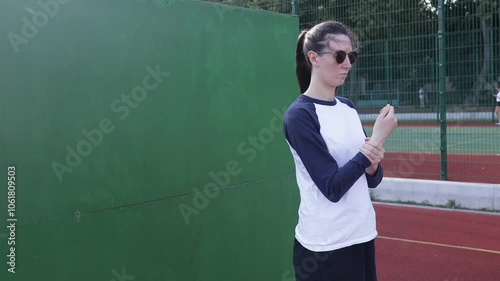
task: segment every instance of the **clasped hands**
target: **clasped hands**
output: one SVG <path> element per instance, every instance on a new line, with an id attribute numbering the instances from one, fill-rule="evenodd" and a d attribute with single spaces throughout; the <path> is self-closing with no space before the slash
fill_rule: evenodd
<path id="1" fill-rule="evenodd" d="M 372 163 L 371 170 L 376 171 L 378 165 L 384 157 L 385 150 L 384 150 L 383 146 L 385 142 L 389 136 L 397 126 L 397 120 L 394 113 L 394 107 L 388 104 L 383 108 L 380 111 L 379 115 L 376 120 L 374 124 L 372 136 L 369 138 L 365 138 L 365 142 L 360 149 L 360 150 L 370 161 Z"/>

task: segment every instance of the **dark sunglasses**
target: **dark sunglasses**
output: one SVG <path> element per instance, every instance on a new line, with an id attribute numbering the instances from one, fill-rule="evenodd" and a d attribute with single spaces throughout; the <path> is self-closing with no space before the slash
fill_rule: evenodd
<path id="1" fill-rule="evenodd" d="M 351 64 L 354 64 L 359 54 L 357 51 L 354 51 L 347 53 L 345 51 L 341 50 L 336 50 L 338 51 L 325 52 L 321 52 L 317 54 L 333 53 L 337 63 L 340 64 L 341 64 L 345 61 L 346 57 L 348 57 Z"/>

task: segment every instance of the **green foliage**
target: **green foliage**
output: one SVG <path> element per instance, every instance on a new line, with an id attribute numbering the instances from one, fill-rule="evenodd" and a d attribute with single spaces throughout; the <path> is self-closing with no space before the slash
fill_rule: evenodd
<path id="1" fill-rule="evenodd" d="M 476 12 L 476 16 L 487 19 L 491 19 L 494 13 L 499 13 L 499 8 L 498 1 L 496 0 L 482 0 L 484 1 L 479 1 L 479 3 Z"/>
<path id="2" fill-rule="evenodd" d="M 451 199 L 449 199 L 447 203 L 444 206 L 444 207 L 454 209 L 460 209 L 462 208 L 461 204 L 457 204 L 455 200 Z"/>

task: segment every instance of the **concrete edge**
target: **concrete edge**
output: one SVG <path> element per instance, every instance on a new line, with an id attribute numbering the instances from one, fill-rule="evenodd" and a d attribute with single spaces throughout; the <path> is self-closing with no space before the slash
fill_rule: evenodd
<path id="1" fill-rule="evenodd" d="M 455 206 L 469 209 L 478 210 L 486 209 L 487 210 L 500 211 L 500 184 L 468 183 L 460 182 L 429 180 L 394 178 L 386 177 L 377 188 L 369 190 L 374 201 L 408 202 L 411 201 L 420 204 L 427 204 L 435 206 L 449 205 L 454 202 Z"/>
<path id="2" fill-rule="evenodd" d="M 496 211 L 495 212 L 491 211 L 486 211 L 471 209 L 456 209 L 440 207 L 432 206 L 416 205 L 404 204 L 400 203 L 380 202 L 375 201 L 373 202 L 374 206 L 378 205 L 387 206 L 394 206 L 404 208 L 426 209 L 431 210 L 437 210 L 447 212 L 453 212 L 468 213 L 479 214 L 496 216 L 500 216 L 500 212 Z"/>

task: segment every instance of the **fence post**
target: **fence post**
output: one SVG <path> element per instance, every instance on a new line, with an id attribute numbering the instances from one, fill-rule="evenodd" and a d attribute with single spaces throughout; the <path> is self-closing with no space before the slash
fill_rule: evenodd
<path id="1" fill-rule="evenodd" d="M 493 43 L 495 39 L 494 36 L 493 29 L 495 28 L 491 27 L 489 33 L 490 31 L 490 40 L 489 45 L 491 56 L 490 55 L 489 66 L 491 75 L 491 79 L 490 79 L 492 87 L 493 93 L 496 94 L 496 89 L 495 87 L 498 82 L 496 80 L 494 72 L 494 67 L 493 63 L 495 54 L 494 43 Z M 495 120 L 495 116 L 494 112 L 496 103 L 496 99 L 492 99 L 494 105 L 491 111 L 492 117 L 492 121 L 494 124 Z"/>
<path id="2" fill-rule="evenodd" d="M 389 49 L 389 43 L 387 39 L 385 39 L 384 42 L 384 52 L 385 72 L 385 87 L 386 97 L 389 103 L 392 105 L 394 104 L 388 100 L 392 100 L 392 91 L 388 92 L 391 87 L 392 77 L 390 77 L 390 69 L 391 69 L 389 61 L 390 61 L 389 54 L 390 50 Z"/>
<path id="3" fill-rule="evenodd" d="M 444 37 L 445 29 L 444 0 L 439 0 L 438 9 L 438 41 L 439 59 L 438 63 L 439 75 L 438 85 L 439 97 L 440 126 L 440 133 L 441 141 L 440 145 L 441 159 L 441 180 L 447 180 L 447 155 L 446 114 L 446 69 L 445 64 L 446 60 L 445 55 L 445 35 Z"/>

